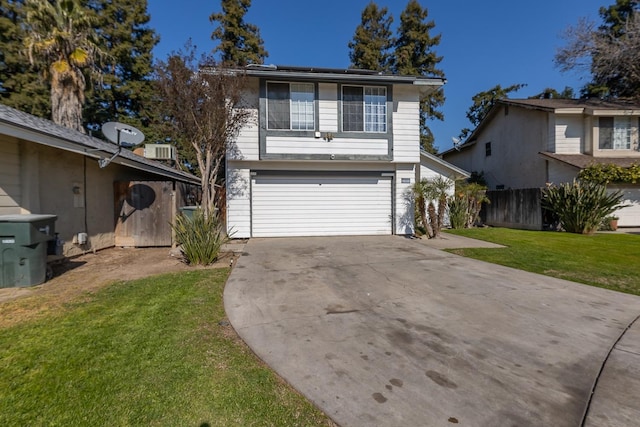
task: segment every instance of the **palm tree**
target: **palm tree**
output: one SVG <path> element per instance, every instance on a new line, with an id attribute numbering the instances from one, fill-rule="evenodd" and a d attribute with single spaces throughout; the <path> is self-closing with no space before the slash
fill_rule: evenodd
<path id="1" fill-rule="evenodd" d="M 439 237 L 443 226 L 447 207 L 447 193 L 452 184 L 443 176 L 439 176 L 431 179 L 424 178 L 420 181 L 414 184 L 413 189 L 418 210 L 418 214 L 429 238 Z"/>
<path id="2" fill-rule="evenodd" d="M 84 92 L 86 85 L 84 70 L 97 71 L 95 65 L 104 54 L 93 41 L 94 32 L 91 12 L 84 8 L 78 0 L 26 0 L 27 10 L 26 23 L 29 31 L 25 43 L 30 63 L 41 69 L 44 75 L 50 80 L 51 96 L 52 120 L 56 123 L 83 132 L 82 108 L 85 100 Z"/>

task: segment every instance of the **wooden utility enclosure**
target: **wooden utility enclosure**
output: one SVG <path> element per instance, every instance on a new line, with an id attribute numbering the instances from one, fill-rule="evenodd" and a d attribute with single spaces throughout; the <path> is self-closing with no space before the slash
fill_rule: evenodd
<path id="1" fill-rule="evenodd" d="M 172 230 L 171 225 L 177 209 L 174 183 L 170 181 L 122 181 L 114 183 L 115 205 L 115 245 L 126 247 L 149 247 L 172 246 Z"/>

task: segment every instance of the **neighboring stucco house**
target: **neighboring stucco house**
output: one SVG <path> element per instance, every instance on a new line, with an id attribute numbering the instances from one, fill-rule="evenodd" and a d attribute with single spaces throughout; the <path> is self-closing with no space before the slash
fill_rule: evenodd
<path id="1" fill-rule="evenodd" d="M 640 162 L 639 134 L 640 124 L 640 105 L 621 102 L 610 102 L 597 100 L 543 99 L 506 99 L 497 101 L 486 117 L 464 143 L 441 154 L 443 159 L 468 171 L 483 172 L 490 190 L 544 187 L 548 182 L 557 184 L 572 181 L 581 169 L 593 163 L 610 163 L 625 167 Z M 626 184 L 622 185 L 609 185 L 609 189 L 621 189 L 624 194 L 625 204 L 632 205 L 617 211 L 620 226 L 640 226 L 640 185 Z"/>
<path id="2" fill-rule="evenodd" d="M 445 81 L 440 78 L 390 75 L 373 71 L 272 66 L 251 66 L 246 69 L 248 84 L 246 92 L 247 107 L 253 111 L 253 119 L 240 133 L 235 144 L 228 152 L 226 168 L 227 178 L 227 223 L 235 238 L 292 236 L 411 234 L 414 230 L 414 209 L 408 193 L 421 171 L 419 101 L 420 96 L 440 89 Z M 447 176 L 455 174 L 443 161 L 438 166 Z"/>
<path id="3" fill-rule="evenodd" d="M 161 232 L 171 238 L 171 228 L 164 219 L 182 205 L 178 199 L 185 187 L 200 186 L 199 178 L 137 155 L 125 149 L 105 168 L 99 166 L 98 159 L 109 159 L 117 150 L 117 146 L 0 104 L 0 215 L 33 214 L 56 214 L 55 230 L 64 242 L 64 254 L 68 256 L 115 246 L 118 226 L 131 235 L 121 237 L 134 246 L 148 235 Z M 122 190 L 119 199 L 116 191 Z"/>

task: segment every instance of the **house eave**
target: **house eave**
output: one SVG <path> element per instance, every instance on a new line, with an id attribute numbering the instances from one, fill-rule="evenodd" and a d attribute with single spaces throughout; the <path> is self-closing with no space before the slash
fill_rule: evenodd
<path id="1" fill-rule="evenodd" d="M 116 146 L 84 134 L 56 125 L 49 121 L 0 105 L 0 134 L 5 135 L 21 140 L 39 144 L 96 159 L 110 158 L 119 150 Z M 169 167 L 137 155 L 128 150 L 124 149 L 112 160 L 112 163 L 121 165 L 190 184 L 201 184 L 200 178 L 192 175 Z M 42 128 L 55 128 L 60 134 L 56 135 L 34 126 L 12 119 L 8 112 L 30 116 L 29 121 L 42 123 Z M 72 138 L 72 134 L 77 134 L 77 139 Z M 63 136 L 67 134 L 71 136 Z"/>
<path id="2" fill-rule="evenodd" d="M 399 84 L 413 85 L 422 88 L 438 88 L 446 83 L 446 79 L 437 77 L 399 75 L 379 72 L 370 70 L 350 69 L 319 68 L 317 67 L 300 67 L 276 65 L 270 65 L 252 64 L 244 68 L 236 70 L 240 73 L 244 73 L 247 77 L 253 77 L 283 80 L 316 81 L 343 83 L 348 83 Z"/>
<path id="3" fill-rule="evenodd" d="M 437 156 L 427 152 L 422 149 L 420 153 L 421 160 L 426 159 L 435 163 L 445 168 L 450 170 L 455 178 L 468 178 L 472 175 L 470 173 L 452 164 Z"/>

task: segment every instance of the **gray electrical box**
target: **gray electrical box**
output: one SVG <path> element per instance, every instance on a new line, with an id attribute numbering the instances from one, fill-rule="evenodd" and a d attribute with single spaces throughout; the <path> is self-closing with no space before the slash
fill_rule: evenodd
<path id="1" fill-rule="evenodd" d="M 36 285 L 44 282 L 46 277 L 47 259 L 47 242 L 55 238 L 55 227 L 56 215 L 24 214 L 26 215 L 0 215 L 0 288 L 15 287 L 22 287 Z"/>

